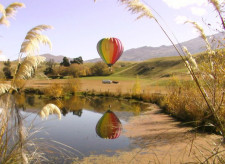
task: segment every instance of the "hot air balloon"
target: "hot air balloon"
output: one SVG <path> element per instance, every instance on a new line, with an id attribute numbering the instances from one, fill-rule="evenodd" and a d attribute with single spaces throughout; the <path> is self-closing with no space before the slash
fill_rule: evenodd
<path id="1" fill-rule="evenodd" d="M 117 117 L 112 111 L 109 110 L 101 117 L 96 126 L 96 132 L 99 137 L 106 139 L 115 139 L 119 137 L 122 129 L 122 125 L 120 121 Z"/>
<path id="2" fill-rule="evenodd" d="M 105 63 L 110 67 L 119 59 L 123 52 L 123 46 L 120 40 L 116 38 L 104 38 L 100 40 L 97 45 L 97 50 L 100 56 Z"/>

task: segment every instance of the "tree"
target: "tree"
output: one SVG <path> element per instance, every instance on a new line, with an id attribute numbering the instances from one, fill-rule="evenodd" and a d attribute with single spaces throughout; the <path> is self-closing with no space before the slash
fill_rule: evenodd
<path id="1" fill-rule="evenodd" d="M 62 66 L 69 67 L 70 65 L 69 59 L 66 57 L 64 57 L 62 62 L 59 64 Z"/>
<path id="2" fill-rule="evenodd" d="M 45 76 L 46 75 L 54 73 L 53 72 L 53 68 L 55 65 L 54 59 L 51 59 L 47 62 L 46 63 L 47 67 L 46 68 L 44 71 Z"/>
<path id="3" fill-rule="evenodd" d="M 112 74 L 112 70 L 111 72 L 110 70 L 106 64 L 102 62 L 98 62 L 96 63 L 91 67 L 92 75 L 99 76 L 109 75 Z"/>
<path id="4" fill-rule="evenodd" d="M 70 72 L 70 76 L 71 75 L 74 77 L 82 77 L 86 76 L 90 74 L 89 71 L 89 67 L 85 65 L 81 64 L 71 64 L 69 68 Z"/>
<path id="5" fill-rule="evenodd" d="M 70 60 L 71 65 L 73 63 L 79 64 L 83 64 L 83 60 L 81 56 L 80 56 L 76 58 L 74 58 L 71 62 Z"/>
<path id="6" fill-rule="evenodd" d="M 6 79 L 12 79 L 11 72 L 11 63 L 9 59 L 7 60 L 9 61 L 4 62 L 3 72 Z"/>
<path id="7" fill-rule="evenodd" d="M 70 74 L 74 77 L 79 77 L 80 76 L 80 72 L 81 70 L 79 66 L 79 64 L 71 64 L 70 69 Z"/>

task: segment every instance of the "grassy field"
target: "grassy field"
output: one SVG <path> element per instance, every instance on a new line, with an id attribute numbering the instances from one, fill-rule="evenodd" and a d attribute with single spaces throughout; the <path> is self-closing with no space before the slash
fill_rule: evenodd
<path id="1" fill-rule="evenodd" d="M 91 90 L 105 92 L 103 91 L 114 92 L 118 92 L 127 93 L 132 92 L 132 89 L 138 78 L 138 83 L 140 84 L 141 92 L 160 93 L 167 93 L 167 87 L 171 80 L 175 77 L 182 79 L 189 79 L 189 75 L 187 75 L 187 71 L 184 65 L 179 57 L 164 57 L 162 58 L 158 58 L 152 59 L 142 62 L 117 62 L 113 68 L 114 73 L 109 76 L 100 76 L 84 77 L 80 78 L 81 85 L 80 90 L 83 91 Z M 68 83 L 69 79 L 63 78 L 65 79 L 48 79 L 43 76 L 43 71 L 46 65 L 41 65 L 36 73 L 37 76 L 34 79 L 27 81 L 26 87 L 39 88 L 44 88 L 50 85 L 55 83 L 63 85 Z M 102 84 L 102 80 L 111 80 L 118 81 L 118 84 Z M 15 70 L 16 62 L 12 62 L 12 70 Z M 0 70 L 3 68 L 3 63 L 1 63 Z M 4 72 L 0 71 L 2 75 Z M 87 65 L 89 63 L 84 63 Z"/>
<path id="2" fill-rule="evenodd" d="M 109 76 L 93 77 L 89 77 L 81 78 L 82 85 L 82 89 L 89 90 L 93 89 L 97 91 L 109 91 L 116 92 L 120 90 L 124 93 L 125 92 L 131 92 L 131 91 L 136 81 L 138 75 L 138 80 L 141 86 L 141 89 L 147 92 L 151 92 L 164 93 L 168 91 L 167 87 L 171 80 L 175 77 L 182 79 L 190 79 L 189 75 L 187 74 L 187 70 L 179 57 L 164 57 L 162 58 L 157 58 L 142 62 L 130 63 L 130 62 L 123 67 L 119 68 L 118 69 L 118 65 L 121 65 L 120 61 L 116 66 L 115 73 Z M 119 84 L 102 84 L 101 81 L 103 80 L 114 80 L 119 81 Z"/>

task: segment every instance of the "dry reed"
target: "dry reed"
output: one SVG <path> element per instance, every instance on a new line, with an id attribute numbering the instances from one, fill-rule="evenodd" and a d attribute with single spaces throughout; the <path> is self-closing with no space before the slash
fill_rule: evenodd
<path id="1" fill-rule="evenodd" d="M 27 56 L 24 60 L 18 67 L 18 69 L 15 75 L 15 79 L 27 79 L 31 78 L 34 74 L 36 69 L 37 69 L 38 65 L 45 61 L 46 58 L 42 56 Z"/>
<path id="2" fill-rule="evenodd" d="M 26 6 L 22 3 L 16 2 L 15 2 L 13 3 L 12 3 L 7 7 L 4 9 L 4 6 L 0 4 L 0 12 L 2 13 L 2 17 L 0 19 L 0 24 L 2 24 L 8 26 L 10 25 L 10 21 L 9 23 L 8 18 L 16 16 L 15 15 L 16 11 L 18 8 L 22 8 Z"/>
<path id="3" fill-rule="evenodd" d="M 8 91 L 12 88 L 10 84 L 0 84 L 0 95 L 4 94 L 5 93 L 10 92 Z"/>
<path id="4" fill-rule="evenodd" d="M 51 29 L 54 27 L 47 25 L 39 25 L 37 26 L 33 28 L 29 31 L 28 32 L 23 43 L 22 43 L 20 52 L 19 61 L 21 58 L 22 54 L 26 54 L 27 56 L 32 55 L 34 55 L 39 52 L 40 46 L 39 48 L 39 44 L 49 45 L 50 49 L 52 48 L 52 44 L 48 37 L 40 33 L 45 30 Z"/>

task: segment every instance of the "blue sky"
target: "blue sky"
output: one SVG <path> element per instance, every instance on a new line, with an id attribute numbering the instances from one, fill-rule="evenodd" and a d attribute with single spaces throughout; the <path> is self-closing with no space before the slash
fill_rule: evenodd
<path id="1" fill-rule="evenodd" d="M 170 45 L 168 40 L 154 21 L 146 18 L 136 20 L 137 15 L 133 14 L 126 10 L 126 6 L 122 5 L 116 0 L 97 0 L 96 4 L 93 0 L 18 0 L 26 5 L 26 8 L 19 9 L 14 19 L 10 19 L 10 27 L 0 26 L 0 49 L 2 53 L 0 56 L 0 60 L 5 57 L 11 59 L 16 59 L 21 45 L 27 32 L 33 27 L 42 24 L 52 25 L 54 29 L 43 32 L 51 39 L 53 46 L 52 52 L 45 46 L 41 46 L 40 54 L 49 53 L 56 55 L 64 55 L 73 58 L 80 56 L 85 60 L 99 57 L 96 49 L 96 45 L 99 40 L 105 37 L 117 37 L 122 41 L 125 50 L 145 46 L 150 46 L 155 47 L 163 45 Z M 216 13 L 211 5 L 209 5 L 207 0 L 146 0 L 141 2 L 143 2 L 152 7 L 159 13 L 167 24 L 166 29 L 171 29 L 181 43 L 182 42 L 194 38 L 198 35 L 192 27 L 191 25 L 181 23 L 186 19 L 196 21 L 204 26 L 203 20 L 216 26 L 216 23 L 220 21 L 216 17 Z M 0 3 L 6 7 L 6 6 L 15 1 L 11 0 L 4 1 L 0 0 Z M 210 35 L 216 32 L 205 27 L 205 32 Z"/>

